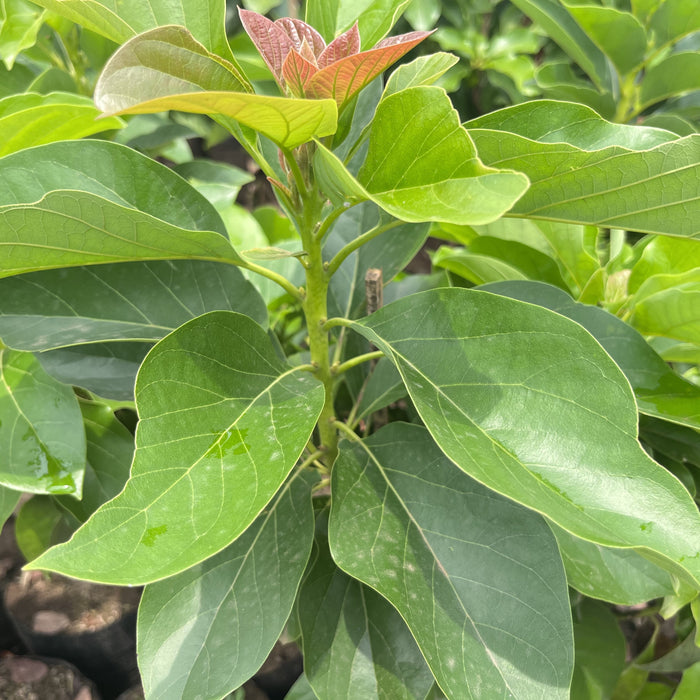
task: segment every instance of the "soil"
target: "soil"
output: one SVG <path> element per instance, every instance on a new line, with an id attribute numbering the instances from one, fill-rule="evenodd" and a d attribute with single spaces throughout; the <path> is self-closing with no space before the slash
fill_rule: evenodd
<path id="1" fill-rule="evenodd" d="M 57 660 L 41 659 L 33 657 L 10 655 L 0 659 L 0 699 L 8 700 L 99 700 L 100 697 L 93 684 L 89 681 L 74 667 L 69 664 Z"/>

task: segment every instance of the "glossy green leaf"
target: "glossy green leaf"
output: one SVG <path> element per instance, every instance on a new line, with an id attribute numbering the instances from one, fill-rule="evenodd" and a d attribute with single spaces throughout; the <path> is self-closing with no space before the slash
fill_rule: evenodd
<path id="1" fill-rule="evenodd" d="M 314 527 L 310 480 L 302 475 L 284 486 L 258 518 L 235 542 L 214 556 L 178 575 L 147 586 L 140 604 L 137 631 L 139 665 L 146 695 L 150 698 L 192 698 L 206 688 L 206 697 L 222 697 L 248 680 L 262 664 L 279 637 L 288 617 L 311 550 Z M 249 636 L 251 630 L 256 630 L 253 639 Z"/>
<path id="2" fill-rule="evenodd" d="M 380 349 L 397 365 L 416 407 L 439 446 L 461 468 L 488 487 L 542 513 L 572 534 L 602 545 L 636 549 L 656 563 L 696 584 L 700 581 L 700 517 L 690 495 L 677 480 L 649 458 L 637 441 L 637 408 L 629 383 L 615 363 L 580 325 L 543 308 L 478 291 L 453 288 L 430 291 L 402 299 L 351 325 Z"/>
<path id="3" fill-rule="evenodd" d="M 85 463 L 86 442 L 78 403 L 71 387 L 58 383 L 45 372 L 32 354 L 2 348 L 0 352 L 0 450 L 3 456 L 0 466 L 0 483 L 15 489 L 36 493 L 71 493 L 80 499 Z"/>
<path id="4" fill-rule="evenodd" d="M 123 488 L 129 476 L 134 450 L 134 438 L 127 428 L 117 419 L 112 409 L 105 405 L 97 402 L 81 400 L 80 405 L 84 423 L 87 448 L 82 497 L 80 501 L 67 496 L 58 496 L 54 499 L 81 523 L 85 521 L 103 504 L 117 495 Z"/>
<path id="5" fill-rule="evenodd" d="M 53 92 L 47 95 L 34 94 L 30 93 L 10 96 L 0 100 L 0 129 L 3 134 L 3 140 L 0 146 L 0 157 L 22 149 L 61 140 L 80 138 L 113 129 L 120 129 L 124 124 L 123 120 L 113 117 L 98 121 L 99 112 L 90 98 L 66 93 Z"/>
<path id="6" fill-rule="evenodd" d="M 50 547 L 67 540 L 75 529 L 75 521 L 68 522 L 69 515 L 49 496 L 43 495 L 35 495 L 23 504 L 18 513 L 15 523 L 15 536 L 17 544 L 25 559 L 30 561 L 39 556 Z"/>
<path id="7" fill-rule="evenodd" d="M 20 491 L 1 486 L 0 487 L 0 529 L 3 526 L 14 510 L 19 500 L 21 493 Z"/>
<path id="8" fill-rule="evenodd" d="M 693 0 L 667 0 L 656 3 L 658 7 L 651 17 L 649 28 L 655 41 L 655 46 L 660 47 L 678 40 L 684 36 L 700 29 L 700 6 Z"/>
<path id="9" fill-rule="evenodd" d="M 554 525 L 550 525 L 555 535 L 564 564 L 569 586 L 589 597 L 599 599 L 621 605 L 637 605 L 653 599 L 675 594 L 674 584 L 671 575 L 643 557 L 633 550 L 608 548 L 574 537 L 564 530 Z"/>
<path id="10" fill-rule="evenodd" d="M 675 134 L 655 129 L 609 124 L 582 105 L 541 101 L 511 107 L 476 119 L 466 124 L 482 159 L 488 166 L 512 168 L 526 174 L 531 182 L 530 188 L 511 210 L 510 215 L 573 222 L 686 237 L 697 237 L 700 233 L 697 222 L 700 218 L 700 135 L 677 139 Z"/>
<path id="11" fill-rule="evenodd" d="M 267 312 L 264 302 L 255 289 L 234 266 L 210 262 L 184 260 L 141 263 L 126 263 L 45 271 L 26 274 L 0 280 L 0 336 L 8 347 L 36 352 L 82 344 L 115 341 L 155 342 L 187 321 L 209 311 L 228 310 L 246 314 L 263 326 L 267 325 Z"/>
<path id="12" fill-rule="evenodd" d="M 612 62 L 619 74 L 624 76 L 640 66 L 644 58 L 647 45 L 646 33 L 642 24 L 633 14 L 610 7 L 603 7 L 592 3 L 585 4 L 562 2 L 564 6 L 588 36 Z M 624 41 L 619 40 L 624 36 Z"/>
<path id="13" fill-rule="evenodd" d="M 521 280 L 528 279 L 525 274 L 506 262 L 488 256 L 473 254 L 464 249 L 456 249 L 450 246 L 442 246 L 435 254 L 432 259 L 433 266 L 437 268 L 443 268 L 476 285 L 492 282 L 517 279 Z"/>
<path id="14" fill-rule="evenodd" d="M 693 52 L 682 52 L 672 54 L 646 70 L 640 85 L 640 111 L 667 98 L 682 95 L 700 89 L 700 54 Z"/>
<path id="15" fill-rule="evenodd" d="M 85 140 L 53 143 L 10 155 L 0 159 L 0 206 L 36 203 L 51 191 L 69 189 L 93 194 L 121 205 L 144 212 L 175 226 L 206 231 L 216 231 L 226 237 L 226 229 L 215 209 L 203 196 L 170 169 L 130 148 L 105 141 Z"/>
<path id="16" fill-rule="evenodd" d="M 76 266 L 145 260 L 193 259 L 234 263 L 241 259 L 227 239 L 212 231 L 193 231 L 174 226 L 146 214 L 88 193 L 69 190 L 57 190 L 46 195 L 35 204 L 0 207 L 0 278 L 34 271 Z"/>
<path id="17" fill-rule="evenodd" d="M 225 11 L 225 0 L 35 0 L 37 4 L 82 26 L 121 44 L 137 34 L 159 26 L 177 24 L 185 26 L 194 37 L 208 49 L 227 59 L 233 59 L 226 36 L 224 27 Z"/>
<path id="18" fill-rule="evenodd" d="M 606 57 L 570 14 L 564 5 L 558 0 L 513 0 L 513 4 L 517 7 L 535 23 L 541 26 L 549 37 L 555 41 L 575 63 L 579 65 L 593 81 L 601 91 L 611 83 L 610 72 L 606 62 Z"/>
<path id="19" fill-rule="evenodd" d="M 384 97 L 412 87 L 432 85 L 436 81 L 448 70 L 458 62 L 459 58 L 453 54 L 442 52 L 422 56 L 408 63 L 402 64 L 392 72 L 388 79 L 383 93 Z"/>
<path id="20" fill-rule="evenodd" d="M 282 147 L 293 148 L 313 138 L 333 134 L 337 127 L 337 108 L 333 99 L 303 100 L 252 94 L 249 90 L 247 82 L 236 68 L 208 52 L 190 36 L 183 27 L 170 26 L 155 29 L 135 37 L 121 47 L 106 65 L 95 89 L 95 104 L 107 114 L 141 114 L 173 110 L 198 113 L 224 115 L 266 136 Z"/>
<path id="21" fill-rule="evenodd" d="M 387 597 L 406 621 L 438 683 L 448 698 L 482 697 L 486 698 L 567 697 L 573 662 L 570 615 L 565 578 L 553 536 L 542 518 L 488 491 L 456 468 L 439 450 L 424 427 L 393 423 L 362 442 L 343 442 L 332 476 L 332 500 L 329 533 L 331 552 L 341 568 Z"/>
<path id="22" fill-rule="evenodd" d="M 329 42 L 357 22 L 363 49 L 372 47 L 387 34 L 405 10 L 410 0 L 351 0 L 311 0 L 306 3 L 305 21 L 318 30 L 325 40 Z"/>
<path id="23" fill-rule="evenodd" d="M 595 337 L 624 373 L 633 388 L 639 409 L 642 413 L 700 429 L 700 387 L 685 380 L 673 371 L 657 354 L 636 330 L 603 309 L 574 302 L 567 294 L 553 287 L 537 282 L 507 282 L 484 286 L 486 291 L 504 295 L 551 309 L 579 323 Z"/>
<path id="24" fill-rule="evenodd" d="M 482 166 L 470 137 L 459 124 L 458 117 L 445 92 L 440 87 L 412 87 L 381 100 L 372 124 L 367 157 L 358 175 L 359 181 L 375 202 L 392 215 L 406 221 L 445 221 L 460 224 L 478 224 L 494 220 L 510 209 L 527 188 L 527 180 L 522 174 L 494 170 Z"/>
<path id="25" fill-rule="evenodd" d="M 350 577 L 338 568 L 330 554 L 325 534 L 319 531 L 325 522 L 325 513 L 319 519 L 313 559 L 300 591 L 297 606 L 298 619 L 301 631 L 305 674 L 317 697 L 323 700 L 353 700 L 359 698 L 370 700 L 423 700 L 433 683 L 433 678 L 411 634 L 398 613 L 376 592 Z"/>
<path id="26" fill-rule="evenodd" d="M 615 617 L 607 607 L 594 601 L 585 600 L 574 609 L 574 621 L 573 625 L 575 642 L 576 660 L 571 691 L 571 700 L 596 700 L 610 697 L 625 666 L 626 642 Z"/>
<path id="27" fill-rule="evenodd" d="M 285 480 L 307 442 L 323 404 L 323 387 L 308 373 L 283 366 L 264 330 L 245 315 L 228 312 L 213 312 L 194 319 L 167 336 L 150 352 L 137 376 L 136 399 L 140 420 L 137 432 L 136 451 L 129 481 L 121 495 L 101 507 L 68 543 L 51 550 L 31 565 L 35 568 L 53 570 L 100 582 L 147 583 L 181 572 L 224 548 L 246 530 Z M 171 513 L 181 514 L 174 521 Z"/>
<path id="28" fill-rule="evenodd" d="M 0 0 L 0 56 L 7 70 L 12 70 L 16 58 L 24 50 L 32 47 L 36 42 L 37 34 L 44 20 L 45 13 L 37 8 L 35 4 L 21 0 Z"/>

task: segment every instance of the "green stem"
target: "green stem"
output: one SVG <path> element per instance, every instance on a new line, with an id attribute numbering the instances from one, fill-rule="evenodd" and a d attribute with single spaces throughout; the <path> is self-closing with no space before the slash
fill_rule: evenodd
<path id="1" fill-rule="evenodd" d="M 332 259 L 328 265 L 327 271 L 329 276 L 333 275 L 348 256 L 363 245 L 383 233 L 402 224 L 403 222 L 396 220 L 380 225 L 361 235 L 343 247 Z"/>
<path id="2" fill-rule="evenodd" d="M 324 452 L 320 450 L 317 450 L 310 455 L 299 465 L 298 469 L 301 471 L 307 468 L 319 460 L 324 456 Z"/>
<path id="3" fill-rule="evenodd" d="M 378 350 L 353 357 L 345 362 L 337 365 L 333 365 L 332 370 L 335 375 L 341 374 L 354 367 L 366 362 L 379 359 L 385 355 L 382 351 Z"/>
<path id="4" fill-rule="evenodd" d="M 350 439 L 361 443 L 361 438 L 348 426 L 344 423 L 340 421 L 334 421 L 333 425 L 335 429 L 343 433 Z"/>
<path id="5" fill-rule="evenodd" d="M 635 114 L 636 87 L 635 83 L 636 75 L 634 71 L 625 76 L 621 83 L 620 90 L 621 92 L 620 99 L 617 106 L 614 121 L 620 123 L 627 123 Z"/>
<path id="6" fill-rule="evenodd" d="M 340 215 L 351 207 L 338 207 L 329 213 L 321 223 L 314 237 L 319 241 L 322 241 L 329 230 Z"/>
<path id="7" fill-rule="evenodd" d="M 304 297 L 303 293 L 288 280 L 283 276 L 263 266 L 244 260 L 236 263 L 238 266 L 261 275 L 275 282 L 294 298 L 299 301 L 303 301 Z"/>

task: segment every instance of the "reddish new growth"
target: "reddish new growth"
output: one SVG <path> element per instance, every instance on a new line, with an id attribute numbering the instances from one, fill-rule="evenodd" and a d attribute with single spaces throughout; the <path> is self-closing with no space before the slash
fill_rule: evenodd
<path id="1" fill-rule="evenodd" d="M 289 18 L 282 18 L 274 22 L 255 12 L 239 9 L 242 23 L 282 90 L 292 96 L 319 99 L 330 98 L 335 100 L 340 110 L 358 92 L 431 33 L 423 31 L 410 33 L 384 39 L 369 50 L 360 52 L 360 34 L 356 24 L 327 45 L 319 33 L 311 26 L 300 20 Z"/>

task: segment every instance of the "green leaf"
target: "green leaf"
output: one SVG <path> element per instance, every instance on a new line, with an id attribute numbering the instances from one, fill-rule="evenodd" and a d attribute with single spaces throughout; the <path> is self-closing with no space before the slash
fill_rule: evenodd
<path id="1" fill-rule="evenodd" d="M 459 61 L 458 57 L 452 54 L 443 52 L 439 52 L 425 56 L 422 56 L 408 63 L 402 64 L 391 73 L 384 89 L 383 98 L 393 94 L 412 87 L 432 85 L 436 81 L 446 72 Z"/>
<path id="2" fill-rule="evenodd" d="M 628 282 L 628 291 L 632 294 L 636 294 L 645 281 L 656 275 L 669 274 L 675 275 L 691 271 L 700 267 L 700 241 L 661 237 L 655 237 L 651 240 L 646 239 L 641 255 L 633 266 Z"/>
<path id="3" fill-rule="evenodd" d="M 513 4 L 533 21 L 544 29 L 546 34 L 560 46 L 571 59 L 581 67 L 601 91 L 611 84 L 611 77 L 605 56 L 575 20 L 564 5 L 557 0 L 513 0 Z"/>
<path id="4" fill-rule="evenodd" d="M 0 99 L 21 92 L 27 91 L 32 83 L 36 76 L 34 72 L 27 67 L 21 64 L 15 64 L 10 72 L 0 61 Z"/>
<path id="5" fill-rule="evenodd" d="M 595 337 L 624 373 L 633 388 L 640 412 L 684 425 L 700 429 L 700 387 L 685 380 L 673 371 L 658 355 L 635 329 L 603 309 L 574 302 L 567 294 L 550 286 L 537 282 L 507 282 L 484 286 L 484 290 L 542 306 L 565 316 L 579 323 Z"/>
<path id="6" fill-rule="evenodd" d="M 700 54 L 693 52 L 682 52 L 672 54 L 646 70 L 639 87 L 640 91 L 639 98 L 640 103 L 639 110 L 641 111 L 654 104 L 668 98 L 682 95 L 700 89 Z"/>
<path id="7" fill-rule="evenodd" d="M 680 462 L 687 462 L 700 468 L 700 444 L 697 431 L 683 426 L 672 424 L 640 415 L 640 435 L 644 443 L 650 446 L 657 452 Z"/>
<path id="8" fill-rule="evenodd" d="M 170 26 L 159 28 L 134 37 L 116 52 L 105 67 L 95 89 L 95 104 L 107 114 L 141 114 L 173 110 L 198 113 L 223 115 L 257 131 L 284 148 L 293 148 L 312 139 L 333 134 L 337 127 L 337 106 L 332 99 L 303 100 L 252 94 L 246 80 L 235 67 L 210 53 L 193 39 L 183 27 Z"/>
<path id="9" fill-rule="evenodd" d="M 676 700 L 695 700 L 700 694 L 700 660 L 696 663 L 684 670 L 682 678 L 673 697 Z"/>
<path id="10" fill-rule="evenodd" d="M 541 517 L 491 493 L 458 470 L 439 450 L 423 427 L 393 423 L 362 442 L 343 442 L 332 476 L 332 501 L 329 531 L 331 553 L 340 567 L 387 597 L 405 620 L 439 684 L 449 698 L 484 697 L 567 697 L 573 662 L 570 615 L 566 585 L 554 538 Z"/>
<path id="11" fill-rule="evenodd" d="M 584 600 L 574 611 L 574 631 L 576 659 L 571 691 L 571 700 L 591 700 L 610 697 L 625 666 L 625 656 L 626 648 L 625 639 L 613 614 L 607 607 L 594 601 Z"/>
<path id="12" fill-rule="evenodd" d="M 302 638 L 305 674 L 317 697 L 325 700 L 380 699 L 423 700 L 434 681 L 410 632 L 396 610 L 374 591 L 348 576 L 337 567 L 330 554 L 324 532 L 318 532 L 325 523 L 325 513 L 319 516 L 313 562 L 304 579 L 297 604 L 297 610 Z"/>
<path id="13" fill-rule="evenodd" d="M 444 246 L 437 250 L 432 260 L 433 266 L 437 268 L 443 268 L 474 284 L 482 284 L 488 282 L 517 279 L 522 280 L 527 278 L 525 274 L 506 262 L 491 257 L 471 253 L 464 249 L 456 249 L 450 246 Z"/>
<path id="14" fill-rule="evenodd" d="M 310 479 L 302 474 L 287 483 L 263 512 L 233 544 L 200 564 L 174 577 L 147 586 L 140 604 L 137 629 L 139 666 L 148 698 L 192 698 L 206 689 L 207 697 L 222 697 L 248 680 L 260 667 L 281 634 L 288 617 L 311 550 L 314 527 Z"/>
<path id="15" fill-rule="evenodd" d="M 393 364 L 386 358 L 381 358 L 373 370 L 366 384 L 365 389 L 360 398 L 357 414 L 358 419 L 364 418 L 392 403 L 406 396 L 406 390 L 402 380 Z"/>
<path id="16" fill-rule="evenodd" d="M 0 159 L 0 206 L 36 203 L 51 191 L 68 189 L 90 193 L 127 207 L 144 212 L 175 226 L 206 231 L 215 231 L 226 237 L 226 229 L 215 209 L 203 196 L 170 169 L 130 148 L 105 141 L 84 140 L 53 143 L 10 155 Z"/>
<path id="17" fill-rule="evenodd" d="M 37 4 L 84 27 L 104 36 L 119 44 L 123 44 L 134 35 L 159 26 L 177 24 L 185 26 L 194 37 L 208 49 L 229 60 L 233 59 L 226 36 L 224 24 L 225 14 L 225 0 L 35 0 Z"/>
<path id="18" fill-rule="evenodd" d="M 42 495 L 35 495 L 23 504 L 18 513 L 15 523 L 15 537 L 19 548 L 25 558 L 30 561 L 39 556 L 50 547 L 60 543 L 69 538 L 75 528 L 74 522 L 69 523 L 67 514 L 50 496 Z"/>
<path id="19" fill-rule="evenodd" d="M 124 263 L 36 272 L 0 280 L 0 336 L 8 347 L 36 352 L 82 344 L 115 341 L 155 342 L 187 321 L 209 311 L 228 310 L 246 314 L 263 326 L 267 326 L 267 312 L 264 302 L 255 289 L 235 267 L 211 262 L 183 260 L 171 261 Z"/>
<path id="20" fill-rule="evenodd" d="M 75 266 L 146 260 L 191 259 L 234 263 L 242 259 L 228 241 L 216 232 L 186 230 L 164 222 L 144 213 L 115 204 L 107 199 L 84 192 L 69 190 L 57 190 L 46 195 L 35 204 L 0 207 L 0 278 L 28 272 Z"/>
<path id="21" fill-rule="evenodd" d="M 655 46 L 660 47 L 678 40 L 687 35 L 700 29 L 700 6 L 693 0 L 666 0 L 662 2 L 657 2 L 658 8 L 651 17 L 649 28 L 654 38 Z"/>
<path id="22" fill-rule="evenodd" d="M 1 486 L 0 487 L 0 529 L 3 526 L 14 510 L 19 500 L 21 493 L 20 491 Z"/>
<path id="23" fill-rule="evenodd" d="M 71 387 L 59 384 L 46 373 L 32 354 L 3 349 L 0 352 L 0 443 L 3 459 L 0 463 L 0 483 L 14 489 L 36 493 L 70 493 L 81 498 L 86 447 L 81 415 L 77 400 Z"/>
<path id="24" fill-rule="evenodd" d="M 28 94 L 14 95 L 0 100 L 0 129 L 4 136 L 0 148 L 0 157 L 25 148 L 62 140 L 80 138 L 113 129 L 118 129 L 124 126 L 123 120 L 113 117 L 97 121 L 99 114 L 91 99 L 83 96 L 54 92 L 48 95 Z"/>
<path id="25" fill-rule="evenodd" d="M 640 66 L 644 59 L 647 46 L 646 32 L 641 22 L 631 13 L 618 10 L 612 7 L 601 7 L 600 5 L 563 2 L 564 6 L 588 36 L 612 62 L 620 75 L 624 76 Z"/>
<path id="26" fill-rule="evenodd" d="M 196 159 L 178 165 L 173 168 L 177 173 L 186 179 L 204 195 L 214 206 L 221 207 L 233 203 L 236 199 L 242 186 L 254 181 L 255 177 L 246 171 L 226 163 L 205 159 Z"/>
<path id="27" fill-rule="evenodd" d="M 7 70 L 12 71 L 16 57 L 24 50 L 32 47 L 36 42 L 37 34 L 44 20 L 45 14 L 34 5 L 23 0 L 0 0 L 0 56 Z"/>
<path id="28" fill-rule="evenodd" d="M 515 205 L 510 215 L 588 224 L 685 237 L 700 236 L 697 222 L 700 218 L 700 135 L 679 138 L 669 132 L 641 127 L 609 124 L 582 105 L 538 101 L 504 109 L 466 123 L 482 160 L 489 166 L 512 168 L 524 172 L 531 181 L 531 187 Z"/>
<path id="29" fill-rule="evenodd" d="M 229 312 L 210 312 L 187 323 L 156 344 L 142 365 L 136 385 L 136 401 L 140 419 L 131 476 L 122 494 L 100 508 L 69 542 L 46 553 L 31 566 L 61 572 L 100 582 L 147 583 L 178 573 L 211 556 L 241 535 L 263 509 L 286 478 L 306 444 L 323 405 L 323 386 L 307 373 L 282 365 L 265 331 L 246 316 Z"/>
<path id="30" fill-rule="evenodd" d="M 414 87 L 388 96 L 379 103 L 372 126 L 367 157 L 358 175 L 358 180 L 376 203 L 395 217 L 409 222 L 444 221 L 459 224 L 477 224 L 495 220 L 513 206 L 527 188 L 527 179 L 521 174 L 484 167 L 477 157 L 475 148 L 468 134 L 459 124 L 458 116 L 444 90 L 437 87 Z"/>
<path id="31" fill-rule="evenodd" d="M 434 290 L 402 299 L 351 325 L 386 354 L 397 365 L 417 409 L 441 449 L 466 472 L 490 488 L 540 512 L 576 536 L 607 546 L 634 548 L 660 565 L 696 584 L 700 581 L 700 515 L 684 486 L 648 457 L 637 441 L 637 409 L 629 383 L 615 363 L 581 326 L 549 310 L 479 291 L 453 288 Z"/>
<path id="32" fill-rule="evenodd" d="M 112 409 L 106 405 L 92 401 L 80 400 L 80 406 L 84 423 L 87 446 L 87 457 L 84 476 L 82 497 L 80 501 L 66 496 L 58 496 L 54 499 L 81 523 L 86 521 L 100 506 L 114 497 L 122 490 L 129 476 L 134 450 L 134 438 L 127 428 L 117 419 Z"/>
<path id="33" fill-rule="evenodd" d="M 671 575 L 643 557 L 633 550 L 608 548 L 575 537 L 557 526 L 550 524 L 556 538 L 566 571 L 568 585 L 587 596 L 620 605 L 637 605 L 653 599 L 673 595 L 675 591 Z"/>
<path id="34" fill-rule="evenodd" d="M 306 4 L 305 21 L 321 33 L 324 39 L 329 42 L 357 22 L 363 49 L 371 48 L 388 33 L 404 12 L 410 0 L 309 0 Z"/>

